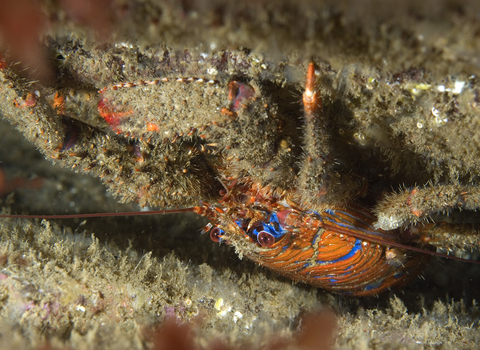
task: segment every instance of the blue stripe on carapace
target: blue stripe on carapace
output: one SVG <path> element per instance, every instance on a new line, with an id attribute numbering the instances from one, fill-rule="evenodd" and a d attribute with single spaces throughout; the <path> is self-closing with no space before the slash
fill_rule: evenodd
<path id="1" fill-rule="evenodd" d="M 269 220 L 269 226 L 271 226 L 274 231 L 275 231 L 276 235 L 272 233 L 276 238 L 283 236 L 284 234 L 288 232 L 288 230 L 284 228 L 283 227 L 280 223 L 277 215 L 276 212 L 274 212 L 270 215 Z M 276 226 L 270 223 L 275 223 L 278 225 Z M 278 230 L 275 228 L 278 227 Z"/>
<path id="2" fill-rule="evenodd" d="M 318 219 L 322 224 L 323 222 L 323 218 L 318 212 L 314 211 L 312 212 L 308 212 L 306 213 L 311 213 L 315 214 L 318 218 Z M 328 208 L 326 211 L 329 210 Z"/>
<path id="3" fill-rule="evenodd" d="M 328 209 L 328 208 L 324 210 L 327 214 L 334 215 L 335 215 L 335 210 L 331 209 Z M 316 211 L 315 213 L 318 215 L 319 215 Z"/>
<path id="4" fill-rule="evenodd" d="M 317 260 L 317 262 L 322 264 L 323 265 L 330 264 L 334 264 L 348 259 L 354 256 L 362 247 L 362 242 L 360 239 L 356 239 L 355 244 L 349 252 L 343 256 L 337 259 L 333 260 L 325 261 L 321 260 Z"/>
<path id="5" fill-rule="evenodd" d="M 363 289 L 366 290 L 366 291 L 375 289 L 381 286 L 383 282 L 383 278 L 382 280 L 374 282 L 368 285 Z"/>
<path id="6" fill-rule="evenodd" d="M 352 222 L 347 220 L 343 217 L 339 216 L 336 214 L 337 210 L 328 209 L 324 211 L 335 218 L 335 220 L 331 220 L 330 218 L 326 217 L 325 219 L 329 220 L 342 227 L 355 228 L 359 228 L 353 225 L 352 226 Z M 347 213 L 342 211 L 337 211 L 339 212 L 346 215 L 346 216 L 359 221 L 363 223 L 368 226 L 370 226 L 370 225 Z"/>
<path id="7" fill-rule="evenodd" d="M 368 235 L 379 237 L 389 240 L 395 241 L 395 236 L 389 234 L 376 231 L 373 227 L 370 231 L 370 229 L 365 229 L 354 225 L 350 222 L 343 218 L 335 214 L 335 210 L 330 209 L 326 209 L 325 212 L 334 218 L 330 218 L 326 216 L 323 218 L 328 221 L 329 221 L 332 226 L 340 226 L 338 227 L 349 229 L 353 231 L 359 231 Z M 362 220 L 355 217 L 348 213 L 342 211 L 338 211 L 363 223 L 369 227 L 372 226 L 366 223 Z"/>
<path id="8" fill-rule="evenodd" d="M 258 235 L 260 231 L 265 231 L 269 233 L 276 238 L 279 238 L 289 231 L 285 229 L 282 226 L 279 221 L 276 213 L 272 213 L 267 219 L 265 222 L 261 223 L 261 225 L 262 229 L 253 229 L 252 232 L 253 234 Z"/>
<path id="9" fill-rule="evenodd" d="M 347 212 L 336 210 L 330 210 L 334 212 L 334 215 L 337 211 L 353 219 L 354 220 L 359 222 L 368 227 L 369 229 L 374 230 L 375 230 L 370 224 L 361 219 L 357 216 L 355 216 Z M 334 216 L 338 217 L 337 215 Z"/>

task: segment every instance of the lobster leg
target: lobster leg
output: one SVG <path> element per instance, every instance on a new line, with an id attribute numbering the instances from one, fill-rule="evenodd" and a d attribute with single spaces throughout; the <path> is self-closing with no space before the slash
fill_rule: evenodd
<path id="1" fill-rule="evenodd" d="M 336 169 L 329 153 L 328 135 L 324 126 L 322 118 L 322 100 L 317 89 L 318 89 L 314 63 L 310 62 L 308 68 L 306 83 L 303 95 L 304 115 L 304 135 L 303 148 L 305 152 L 300 171 L 297 183 L 297 187 L 299 194 L 301 203 L 318 211 L 325 209 L 325 204 L 332 203 L 340 203 L 344 202 L 354 194 L 358 195 L 358 193 L 363 186 L 363 181 L 359 178 L 343 174 Z"/>
<path id="2" fill-rule="evenodd" d="M 313 194 L 316 194 L 315 198 L 323 196 L 327 193 L 325 181 L 327 176 L 325 166 L 327 162 L 328 154 L 328 146 L 326 140 L 326 133 L 320 122 L 320 116 L 322 108 L 322 102 L 317 90 L 317 84 L 315 74 L 315 68 L 313 62 L 310 62 L 308 69 L 306 85 L 303 95 L 304 115 L 304 122 L 305 122 L 303 146 L 305 153 L 302 167 L 300 171 L 299 182 L 299 189 L 301 193 L 302 200 L 308 203 Z"/>

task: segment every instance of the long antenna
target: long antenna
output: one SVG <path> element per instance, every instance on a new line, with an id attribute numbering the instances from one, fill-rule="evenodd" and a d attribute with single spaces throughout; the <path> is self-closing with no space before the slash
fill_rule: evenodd
<path id="1" fill-rule="evenodd" d="M 6 214 L 0 214 L 0 218 L 10 218 L 33 219 L 61 219 L 84 218 L 109 217 L 130 216 L 159 215 L 194 212 L 195 207 L 190 207 L 188 208 L 161 210 L 137 212 L 96 213 L 84 214 L 43 215 L 28 215 Z M 357 238 L 372 241 L 387 246 L 394 246 L 408 250 L 441 257 L 453 260 L 476 264 L 480 265 L 480 261 L 475 261 L 444 254 L 432 251 L 425 250 L 421 248 L 414 247 L 396 242 L 386 240 L 376 237 L 365 237 L 363 234 L 331 225 L 324 224 L 321 226 L 326 229 L 352 236 Z"/>
<path id="2" fill-rule="evenodd" d="M 106 217 L 131 216 L 156 215 L 160 214 L 164 215 L 166 214 L 185 213 L 194 211 L 194 206 L 189 208 L 174 209 L 164 210 L 146 211 L 138 212 L 125 212 L 103 213 L 79 214 L 48 215 L 28 215 L 6 214 L 0 214 L 0 218 L 13 218 L 36 219 L 62 219 L 83 218 Z"/>

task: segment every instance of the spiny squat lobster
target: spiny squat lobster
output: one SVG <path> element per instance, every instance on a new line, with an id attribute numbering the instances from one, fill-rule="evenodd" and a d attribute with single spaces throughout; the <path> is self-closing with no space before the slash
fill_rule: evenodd
<path id="1" fill-rule="evenodd" d="M 295 123 L 289 125 L 289 115 L 276 109 L 275 103 L 263 96 L 258 86 L 231 80 L 226 90 L 214 81 L 182 78 L 176 80 L 184 90 L 180 93 L 168 78 L 111 85 L 99 91 L 98 112 L 116 133 L 137 140 L 123 148 L 130 150 L 131 159 L 120 159 L 107 147 L 115 141 L 99 130 L 65 124 L 65 138 L 55 157 L 59 161 L 82 165 L 85 171 L 99 169 L 100 176 L 116 176 L 112 170 L 120 160 L 125 162 L 117 172 L 145 178 L 145 184 L 140 187 L 132 179 L 129 185 L 108 179 L 111 188 L 130 186 L 128 193 L 137 194 L 139 199 L 155 205 L 178 205 L 199 197 L 203 200 L 200 206 L 170 211 L 192 211 L 209 219 L 211 223 L 204 228 L 215 242 L 225 242 L 234 246 L 238 254 L 291 279 L 336 292 L 357 296 L 374 295 L 404 284 L 419 274 L 428 258 L 424 250 L 411 245 L 424 243 L 424 233 L 433 227 L 384 230 L 373 226 L 377 219 L 369 211 L 352 203 L 349 199 L 364 192 L 364 180 L 339 170 L 330 157 L 322 119 L 322 102 L 318 94 L 314 63 L 309 63 L 303 97 L 303 139 L 298 134 Z M 74 150 L 81 134 L 86 140 L 93 132 L 100 141 L 81 151 Z M 151 111 L 155 85 L 166 85 L 160 92 L 164 97 L 158 104 L 165 112 Z M 121 94 L 120 89 L 147 87 L 133 99 Z M 57 114 L 65 115 L 64 101 L 55 96 Z M 164 160 L 164 164 L 158 164 L 154 173 L 151 166 L 139 166 L 155 159 Z M 174 140 L 158 140 L 160 126 L 165 127 L 162 135 L 170 135 Z M 185 88 L 186 84 L 207 84 L 199 90 Z M 174 141 L 183 137 L 192 139 L 180 145 Z M 203 139 L 212 139 L 214 143 L 204 144 Z M 301 142 L 302 150 L 294 145 Z M 228 100 L 228 107 L 220 108 Z M 128 174 L 128 166 L 135 170 Z M 220 112 L 212 116 L 211 110 Z M 328 203 L 340 203 L 334 207 Z"/>
<path id="2" fill-rule="evenodd" d="M 288 166 L 288 161 L 278 161 L 285 146 L 280 146 L 275 155 L 266 154 L 265 158 L 271 167 L 268 172 L 263 164 L 243 172 L 236 169 L 242 167 L 234 163 L 244 157 L 245 152 L 239 152 L 242 156 L 220 157 L 223 161 L 215 164 L 223 189 L 219 189 L 220 196 L 191 209 L 196 213 L 209 219 L 210 223 L 203 232 L 210 230 L 212 240 L 233 245 L 240 257 L 245 256 L 264 266 L 292 279 L 333 291 L 357 296 L 377 294 L 403 284 L 418 275 L 428 257 L 424 253 L 412 251 L 413 247 L 404 247 L 400 230 L 385 231 L 372 227 L 376 217 L 354 205 L 342 205 L 338 209 L 325 207 L 325 203 L 333 202 L 331 194 L 345 198 L 335 198 L 335 202 L 345 202 L 347 197 L 362 191 L 363 184 L 361 180 L 350 175 L 346 176 L 335 171 L 328 155 L 328 147 L 321 119 L 322 107 L 321 99 L 318 95 L 314 63 L 309 63 L 306 85 L 303 95 L 304 119 L 303 158 L 294 183 L 287 186 L 288 190 L 281 190 L 281 186 L 263 186 L 260 181 L 265 178 L 254 172 L 274 173 L 276 168 Z M 165 79 L 132 83 L 121 83 L 101 90 L 102 98 L 97 109 L 116 133 L 137 137 L 151 130 L 158 131 L 158 125 L 153 122 L 143 124 L 144 131 L 139 133 L 135 118 L 128 118 L 139 107 L 112 104 L 120 101 L 120 95 L 112 95 L 116 90 L 138 86 L 152 86 L 169 81 Z M 212 123 L 221 129 L 228 121 L 238 119 L 262 97 L 258 87 L 232 80 L 228 86 L 229 107 L 220 109 L 221 115 L 228 120 L 223 125 Z M 178 82 L 196 83 L 200 80 L 177 79 Z M 221 145 L 227 150 L 236 146 Z M 214 86 L 214 82 L 199 81 Z M 255 110 L 255 115 L 261 115 L 261 110 Z"/>
<path id="3" fill-rule="evenodd" d="M 240 256 L 244 255 L 262 265 L 292 279 L 329 290 L 357 296 L 372 295 L 388 290 L 392 287 L 402 285 L 418 275 L 427 259 L 426 254 L 406 250 L 401 244 L 400 230 L 384 231 L 373 227 L 376 218 L 364 210 L 352 204 L 340 209 L 326 208 L 320 212 L 308 210 L 300 192 L 296 190 L 279 193 L 264 187 L 248 178 L 227 178 L 222 198 L 217 205 L 205 204 L 194 208 L 195 212 L 208 218 L 212 224 L 207 226 L 214 241 L 232 243 Z M 305 127 L 305 166 L 313 169 L 301 169 L 299 177 L 314 173 L 326 178 L 324 166 L 327 162 L 327 155 L 323 151 L 324 146 L 316 131 L 321 111 L 321 99 L 317 94 L 314 64 L 309 63 L 306 86 L 303 96 Z M 230 85 L 231 109 L 222 113 L 235 114 L 238 105 L 248 103 L 239 91 L 249 87 L 233 81 Z M 303 179 L 307 187 L 319 183 L 324 186 L 317 189 L 319 197 L 325 194 L 326 184 L 316 179 Z"/>

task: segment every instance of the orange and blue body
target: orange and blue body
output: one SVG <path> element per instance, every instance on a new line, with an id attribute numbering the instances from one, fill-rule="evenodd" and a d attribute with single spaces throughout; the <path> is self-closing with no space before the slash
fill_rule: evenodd
<path id="1" fill-rule="evenodd" d="M 269 193 L 263 193 L 260 187 L 253 185 L 239 185 L 235 183 L 229 189 L 229 194 L 224 196 L 219 207 L 204 206 L 197 208 L 196 212 L 209 218 L 215 226 L 210 235 L 214 241 L 223 241 L 235 246 L 237 252 L 274 271 L 289 278 L 332 291 L 357 296 L 377 294 L 406 283 L 420 273 L 428 257 L 426 254 L 397 248 L 401 245 L 401 234 L 399 230 L 386 231 L 375 229 L 373 225 L 375 218 L 367 212 L 353 205 L 341 209 L 326 209 L 320 213 L 301 210 L 291 199 Z"/>

